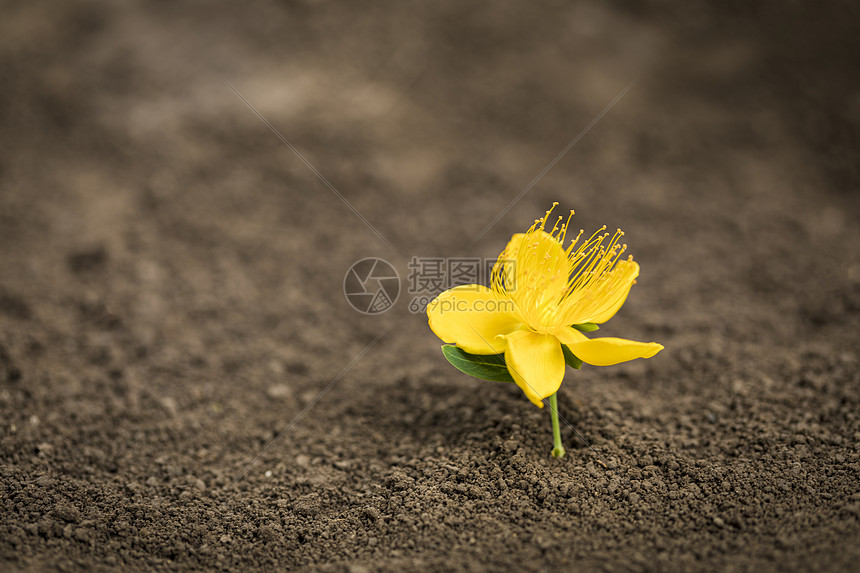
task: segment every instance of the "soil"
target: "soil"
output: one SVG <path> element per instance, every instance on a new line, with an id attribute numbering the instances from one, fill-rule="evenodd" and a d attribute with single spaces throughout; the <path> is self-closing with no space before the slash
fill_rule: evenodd
<path id="1" fill-rule="evenodd" d="M 858 11 L 854 4 L 640 3 L 388 3 L 371 6 L 325 2 L 11 2 L 4 3 L 0 47 L 0 567 L 7 570 L 132 570 L 461 571 L 638 570 L 849 571 L 860 564 L 860 262 Z M 552 460 L 549 413 L 532 406 L 514 385 L 477 381 L 452 369 L 405 289 L 393 310 L 369 317 L 351 309 L 342 290 L 345 272 L 357 259 L 382 256 L 407 277 L 410 257 L 492 257 L 555 200 L 577 211 L 577 227 L 620 226 L 643 272 L 624 309 L 598 333 L 661 342 L 667 349 L 651 360 L 569 372 L 558 396 L 568 456 Z M 636 84 L 473 245 L 473 239 L 633 80 Z M 229 87 L 234 87 L 329 183 L 322 182 Z"/>

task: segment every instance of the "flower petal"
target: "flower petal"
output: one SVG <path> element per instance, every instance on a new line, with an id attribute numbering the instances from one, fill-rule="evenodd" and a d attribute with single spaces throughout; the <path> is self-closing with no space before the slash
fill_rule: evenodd
<path id="1" fill-rule="evenodd" d="M 504 338 L 497 338 L 498 335 L 505 335 L 523 326 L 512 313 L 514 306 L 510 300 L 498 296 L 488 288 L 481 285 L 463 285 L 445 291 L 428 304 L 427 311 L 429 326 L 438 337 L 447 343 L 453 343 L 468 353 L 483 355 L 505 353 L 507 344 Z"/>
<path id="2" fill-rule="evenodd" d="M 515 233 L 507 244 L 502 254 L 505 258 L 516 259 L 522 239 L 525 235 L 525 233 Z"/>
<path id="3" fill-rule="evenodd" d="M 551 334 L 557 337 L 561 343 L 569 346 L 581 342 L 590 340 L 587 336 L 580 331 L 569 326 L 567 327 L 562 327 L 552 330 Z"/>
<path id="4" fill-rule="evenodd" d="M 640 358 L 649 358 L 655 355 L 665 347 L 655 342 L 646 343 L 611 337 L 603 337 L 576 342 L 568 344 L 568 348 L 579 358 L 586 363 L 598 366 L 608 366 Z"/>
<path id="5" fill-rule="evenodd" d="M 505 286 L 507 293 L 516 298 L 518 289 L 532 293 L 531 296 L 540 296 L 539 300 L 556 301 L 561 297 L 566 288 L 569 270 L 569 259 L 560 241 L 542 229 L 535 229 L 525 233 L 514 234 L 499 257 L 497 264 L 504 268 L 504 275 L 508 283 Z"/>
<path id="6" fill-rule="evenodd" d="M 536 230 L 524 235 L 519 242 L 516 260 L 516 287 L 523 289 L 532 289 L 542 294 L 540 301 L 553 301 L 555 304 L 566 290 L 570 264 L 566 253 L 560 241 L 544 230 Z"/>
<path id="7" fill-rule="evenodd" d="M 517 384 L 531 402 L 539 407 L 543 407 L 541 400 L 554 394 L 561 385 L 565 370 L 565 361 L 558 339 L 551 335 L 539 334 L 526 330 L 518 330 L 506 336 L 507 346 L 505 357 L 509 371 Z"/>
<path id="8" fill-rule="evenodd" d="M 606 298 L 604 303 L 593 309 L 593 314 L 588 322 L 593 322 L 597 324 L 601 324 L 606 322 L 616 314 L 626 300 L 633 285 L 639 274 L 639 265 L 635 261 L 620 261 L 613 274 L 612 281 L 611 294 Z"/>

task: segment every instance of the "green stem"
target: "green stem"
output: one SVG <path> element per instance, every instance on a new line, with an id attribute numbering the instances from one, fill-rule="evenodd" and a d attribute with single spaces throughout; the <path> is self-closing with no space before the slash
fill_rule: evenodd
<path id="1" fill-rule="evenodd" d="M 562 458 L 565 454 L 565 450 L 562 444 L 561 437 L 558 415 L 557 402 L 557 393 L 555 393 L 549 397 L 549 402 L 551 413 L 554 446 L 552 452 L 552 456 L 555 458 Z"/>

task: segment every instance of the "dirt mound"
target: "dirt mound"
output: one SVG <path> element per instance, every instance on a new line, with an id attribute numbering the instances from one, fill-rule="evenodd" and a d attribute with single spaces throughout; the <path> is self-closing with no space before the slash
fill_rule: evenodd
<path id="1" fill-rule="evenodd" d="M 0 563 L 13 570 L 191 569 L 344 571 L 581 570 L 855 570 L 860 556 L 860 239 L 856 169 L 858 108 L 856 9 L 834 5 L 810 14 L 782 4 L 709 8 L 556 3 L 463 5 L 457 2 L 359 7 L 319 2 L 183 5 L 165 3 L 19 2 L 5 8 L 1 25 L 0 156 Z M 667 349 L 651 360 L 569 373 L 558 396 L 568 456 L 552 460 L 549 414 L 532 406 L 513 385 L 472 380 L 447 365 L 423 315 L 410 312 L 409 263 L 412 257 L 492 257 L 555 200 L 577 211 L 577 227 L 620 226 L 643 272 L 625 308 L 600 333 L 663 343 Z M 355 311 L 343 294 L 344 276 L 353 263 L 367 257 L 384 257 L 403 280 L 393 309 L 368 316 Z M 584 134 L 476 243 L 471 243 L 577 135 Z"/>

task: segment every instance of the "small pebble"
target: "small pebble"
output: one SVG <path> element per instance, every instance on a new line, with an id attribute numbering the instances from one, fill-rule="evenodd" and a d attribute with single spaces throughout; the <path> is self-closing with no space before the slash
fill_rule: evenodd
<path id="1" fill-rule="evenodd" d="M 275 384 L 267 387 L 266 393 L 269 398 L 276 399 L 287 399 L 293 397 L 293 392 L 290 386 L 286 384 Z"/>

